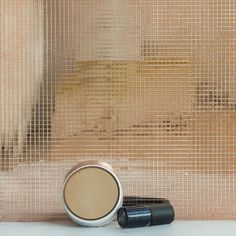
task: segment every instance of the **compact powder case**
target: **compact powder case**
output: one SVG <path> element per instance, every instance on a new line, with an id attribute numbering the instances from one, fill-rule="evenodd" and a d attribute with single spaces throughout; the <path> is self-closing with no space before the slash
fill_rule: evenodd
<path id="1" fill-rule="evenodd" d="M 78 164 L 70 170 L 65 179 L 63 189 L 63 198 L 64 206 L 70 218 L 76 223 L 85 226 L 101 226 L 107 224 L 113 220 L 116 215 L 118 210 L 122 207 L 123 201 L 123 194 L 120 182 L 110 166 L 105 163 L 93 161 L 89 161 L 87 162 L 82 162 Z"/>

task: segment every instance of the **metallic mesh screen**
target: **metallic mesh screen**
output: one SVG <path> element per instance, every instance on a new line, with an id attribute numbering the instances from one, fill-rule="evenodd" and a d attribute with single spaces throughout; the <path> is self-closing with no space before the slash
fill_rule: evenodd
<path id="1" fill-rule="evenodd" d="M 236 143 L 236 0 L 0 0 L 0 210 L 0 220 L 41 220 L 65 217 L 61 201 L 61 186 L 65 174 L 77 161 L 93 159 L 106 161 L 112 165 L 121 180 L 125 194 L 169 198 L 175 207 L 177 219 L 236 219 Z"/>

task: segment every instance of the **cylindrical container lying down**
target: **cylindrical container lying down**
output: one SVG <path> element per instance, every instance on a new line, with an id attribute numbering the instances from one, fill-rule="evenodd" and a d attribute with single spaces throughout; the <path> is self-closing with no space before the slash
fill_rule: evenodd
<path id="1" fill-rule="evenodd" d="M 164 200 L 160 203 L 152 203 L 140 205 L 132 205 L 120 208 L 118 211 L 117 216 L 117 220 L 119 225 L 123 228 L 129 228 L 140 227 L 158 225 L 169 224 L 173 222 L 175 216 L 174 209 L 168 200 Z"/>
<path id="2" fill-rule="evenodd" d="M 70 218 L 76 223 L 85 226 L 101 226 L 109 223 L 116 215 L 119 208 L 121 208 L 123 201 L 123 194 L 120 182 L 119 181 L 112 169 L 108 164 L 100 162 L 92 161 L 82 162 L 77 165 L 70 170 L 65 179 L 63 189 L 63 200 L 65 208 Z"/>

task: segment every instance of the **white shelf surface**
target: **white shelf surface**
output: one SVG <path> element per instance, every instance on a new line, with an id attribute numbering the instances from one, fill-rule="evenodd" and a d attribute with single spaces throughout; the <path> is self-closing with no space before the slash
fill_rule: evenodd
<path id="1" fill-rule="evenodd" d="M 0 235 L 3 236 L 50 236 L 87 236 L 91 235 L 98 236 L 116 236 L 120 235 L 139 236 L 153 236 L 157 235 L 164 236 L 236 236 L 236 221 L 176 221 L 170 225 L 147 227 L 142 228 L 126 229 L 121 229 L 116 222 L 113 222 L 107 226 L 103 227 L 94 228 L 90 228 L 80 227 L 68 221 L 58 221 L 56 222 L 33 222 L 29 223 L 15 222 L 4 222 L 0 223 Z"/>

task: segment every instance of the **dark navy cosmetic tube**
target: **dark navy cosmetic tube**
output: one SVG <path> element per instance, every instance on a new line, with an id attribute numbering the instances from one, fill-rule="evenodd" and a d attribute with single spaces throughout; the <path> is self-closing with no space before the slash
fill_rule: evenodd
<path id="1" fill-rule="evenodd" d="M 128 228 L 139 227 L 155 225 L 170 224 L 174 219 L 174 210 L 172 206 L 169 202 L 164 202 L 166 203 L 156 204 L 149 204 L 132 206 L 128 206 L 120 208 L 117 215 L 117 220 L 119 224 L 122 228 Z"/>

